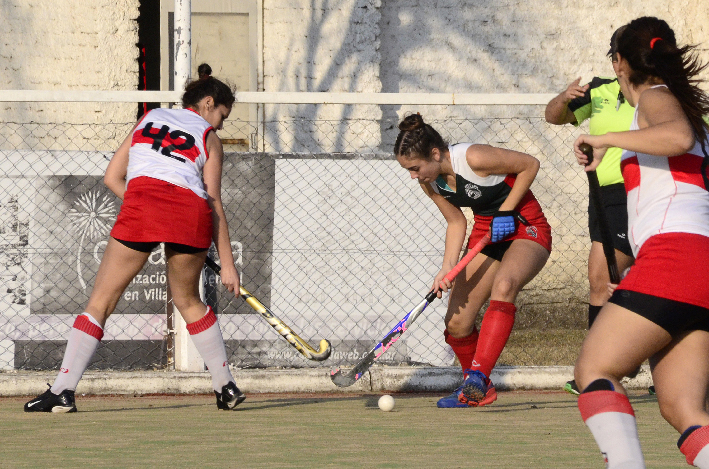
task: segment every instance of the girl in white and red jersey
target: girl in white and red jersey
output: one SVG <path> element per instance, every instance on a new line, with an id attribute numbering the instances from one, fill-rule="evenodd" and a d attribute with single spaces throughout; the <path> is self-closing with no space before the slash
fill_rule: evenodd
<path id="1" fill-rule="evenodd" d="M 678 445 L 690 465 L 709 469 L 709 415 L 707 408 L 709 381 L 709 197 L 707 182 L 707 128 L 702 118 L 709 110 L 709 97 L 698 86 L 696 77 L 706 66 L 699 63 L 691 46 L 678 47 L 672 29 L 663 21 L 648 16 L 630 22 L 617 39 L 618 61 L 613 63 L 623 94 L 636 111 L 630 131 L 593 136 L 583 135 L 574 143 L 578 163 L 587 164 L 589 159 L 578 149 L 583 142 L 594 147 L 594 160 L 586 168 L 593 171 L 609 147 L 624 148 L 621 163 L 628 203 L 628 234 L 636 261 L 600 313 L 584 342 L 575 370 L 575 379 L 582 391 L 578 403 L 583 418 L 593 435 L 610 468 L 642 468 L 644 464 L 633 411 L 620 380 L 648 358 L 662 416 L 681 434 Z"/>
<path id="2" fill-rule="evenodd" d="M 230 291 L 239 291 L 239 276 L 234 263 L 227 223 L 220 197 L 223 153 L 222 143 L 215 133 L 229 115 L 235 99 L 231 88 L 215 78 L 207 77 L 188 84 L 182 99 L 183 109 L 153 109 L 142 118 L 123 142 L 108 165 L 104 182 L 123 202 L 100 265 L 92 292 L 84 313 L 78 316 L 70 333 L 62 365 L 54 384 L 45 393 L 25 404 L 25 411 L 56 412 L 76 412 L 74 391 L 102 337 L 105 323 L 129 283 L 141 270 L 153 249 L 163 242 L 167 261 L 167 275 L 174 304 L 186 321 L 188 332 L 211 373 L 218 409 L 232 409 L 244 399 L 229 370 L 223 338 L 214 312 L 199 299 L 198 282 L 211 241 L 215 243 L 222 265 L 221 280 Z"/>
<path id="3" fill-rule="evenodd" d="M 514 304 L 517 294 L 545 265 L 551 250 L 551 229 L 537 201 L 529 189 L 539 169 L 539 161 L 527 154 L 489 146 L 466 143 L 448 146 L 437 131 L 418 114 L 407 116 L 399 125 L 400 132 L 394 145 L 394 153 L 401 166 L 409 171 L 440 210 L 447 222 L 443 265 L 432 286 L 441 297 L 441 280 L 445 291 L 452 287 L 445 323 L 444 337 L 460 361 L 464 376 L 464 383 L 450 395 L 439 400 L 438 407 L 476 407 L 492 403 L 498 397 L 489 376 L 509 337 L 515 320 L 516 308 Z M 444 277 L 457 264 L 465 239 L 467 220 L 460 207 L 472 208 L 475 222 L 466 246 L 471 249 L 486 233 L 491 232 L 491 243 L 474 258 L 456 280 L 454 288 Z M 475 324 L 478 311 L 489 298 L 490 302 L 478 331 Z"/>

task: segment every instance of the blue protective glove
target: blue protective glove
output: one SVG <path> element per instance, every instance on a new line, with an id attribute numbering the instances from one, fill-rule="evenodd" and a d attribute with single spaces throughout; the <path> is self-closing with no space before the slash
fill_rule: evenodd
<path id="1" fill-rule="evenodd" d="M 491 242 L 495 243 L 503 240 L 514 233 L 516 229 L 516 221 L 515 223 L 516 213 L 513 211 L 497 211 L 493 216 L 491 224 Z"/>

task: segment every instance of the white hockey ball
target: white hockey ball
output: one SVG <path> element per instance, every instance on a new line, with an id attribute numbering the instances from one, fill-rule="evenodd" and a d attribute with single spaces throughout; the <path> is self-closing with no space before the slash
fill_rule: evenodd
<path id="1" fill-rule="evenodd" d="M 393 410 L 395 406 L 395 402 L 394 398 L 390 395 L 384 395 L 379 398 L 378 403 L 379 408 L 383 411 L 388 412 Z"/>

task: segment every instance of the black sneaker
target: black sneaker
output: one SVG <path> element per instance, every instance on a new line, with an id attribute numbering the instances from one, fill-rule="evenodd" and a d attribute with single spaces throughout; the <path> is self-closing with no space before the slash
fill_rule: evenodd
<path id="1" fill-rule="evenodd" d="M 225 410 L 232 410 L 239 404 L 244 401 L 246 397 L 233 382 L 229 382 L 228 384 L 222 387 L 222 393 L 214 392 L 216 396 L 218 409 Z"/>
<path id="2" fill-rule="evenodd" d="M 51 392 L 51 385 L 49 389 L 41 395 L 31 400 L 25 404 L 24 409 L 25 412 L 42 412 L 65 413 L 77 412 L 77 409 L 75 405 L 75 392 L 72 390 L 64 390 L 58 395 Z"/>

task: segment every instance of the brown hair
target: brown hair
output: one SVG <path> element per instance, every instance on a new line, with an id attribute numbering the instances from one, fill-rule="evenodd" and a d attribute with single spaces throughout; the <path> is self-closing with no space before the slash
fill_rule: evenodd
<path id="1" fill-rule="evenodd" d="M 688 118 L 698 139 L 702 141 L 707 138 L 707 129 L 702 117 L 709 113 L 709 96 L 697 85 L 703 81 L 696 77 L 707 67 L 707 63 L 701 64 L 695 52 L 696 46 L 690 45 L 678 47 L 674 32 L 665 21 L 652 17 L 641 17 L 630 22 L 617 36 L 617 52 L 627 60 L 632 69 L 629 78 L 630 83 L 636 86 L 649 82 L 653 78 L 660 78 L 677 99 Z"/>
<path id="2" fill-rule="evenodd" d="M 409 115 L 402 120 L 398 126 L 400 131 L 397 137 L 394 147 L 394 156 L 417 157 L 430 160 L 432 149 L 437 148 L 443 152 L 447 150 L 448 146 L 439 133 L 430 125 L 425 123 L 421 115 L 417 113 Z"/>
<path id="3" fill-rule="evenodd" d="M 235 101 L 234 93 L 230 87 L 221 81 L 208 75 L 206 78 L 191 81 L 186 85 L 182 100 L 182 104 L 183 108 L 195 108 L 200 101 L 207 96 L 211 96 L 214 100 L 214 106 L 223 105 L 230 109 Z"/>

